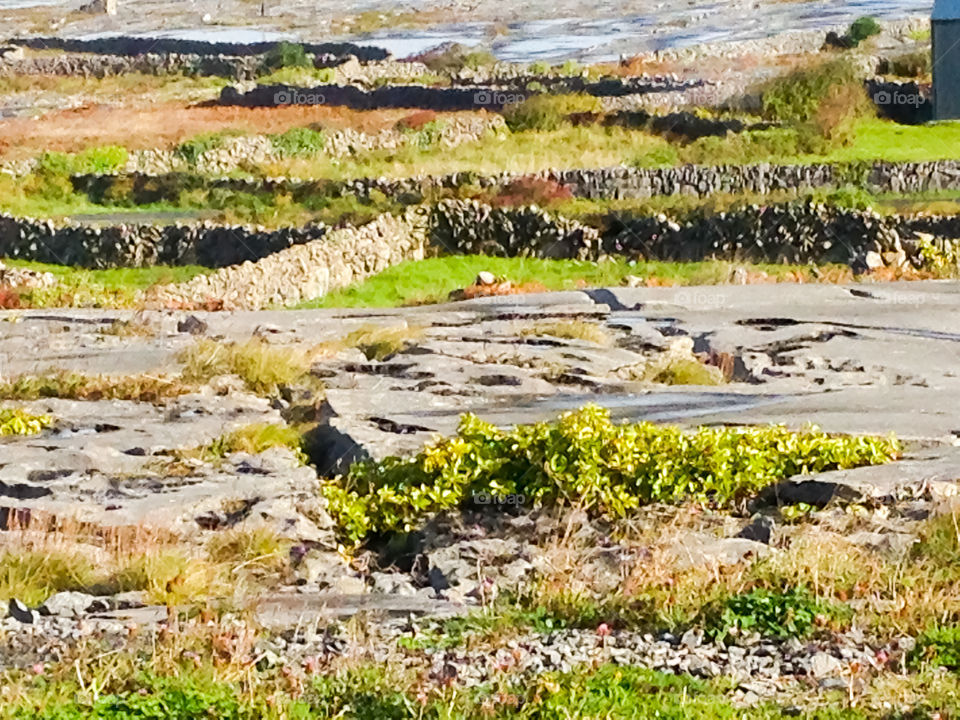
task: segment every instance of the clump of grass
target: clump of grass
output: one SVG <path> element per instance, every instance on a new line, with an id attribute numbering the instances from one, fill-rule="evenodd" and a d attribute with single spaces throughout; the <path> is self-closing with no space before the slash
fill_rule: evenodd
<path id="1" fill-rule="evenodd" d="M 370 325 L 361 327 L 338 340 L 322 344 L 318 349 L 322 352 L 334 352 L 348 348 L 358 348 L 368 360 L 383 361 L 403 351 L 423 335 L 423 327 L 407 325 L 384 327 Z"/>
<path id="2" fill-rule="evenodd" d="M 115 320 L 108 325 L 101 327 L 99 331 L 101 334 L 127 338 L 132 337 L 150 337 L 156 335 L 156 330 L 148 324 L 141 321 L 133 320 Z"/>
<path id="3" fill-rule="evenodd" d="M 81 553 L 67 550 L 52 551 L 41 549 L 18 548 L 3 551 L 0 555 L 0 601 L 5 602 L 14 597 L 29 606 L 37 605 L 56 592 L 82 589 L 94 582 L 97 577 L 97 567 L 89 557 Z"/>
<path id="4" fill-rule="evenodd" d="M 182 376 L 185 382 L 203 384 L 218 376 L 234 374 L 242 379 L 251 392 L 267 395 L 274 394 L 285 388 L 303 385 L 319 388 L 319 383 L 309 375 L 312 356 L 310 352 L 298 348 L 275 346 L 257 338 L 241 343 L 225 343 L 203 338 L 180 354 L 178 359 L 183 365 Z"/>
<path id="5" fill-rule="evenodd" d="M 139 402 L 155 402 L 185 394 L 194 390 L 179 379 L 148 375 L 116 376 L 89 375 L 63 370 L 36 375 L 22 375 L 0 383 L 0 399 L 23 400 L 34 400 L 44 398 L 54 398 L 84 400 L 131 400 Z"/>
<path id="6" fill-rule="evenodd" d="M 624 517 L 646 503 L 691 500 L 719 505 L 736 504 L 774 482 L 794 475 L 887 462 L 897 457 L 900 448 L 894 439 L 830 436 L 813 428 L 797 433 L 778 426 L 752 428 L 702 427 L 693 432 L 647 423 L 614 425 L 607 410 L 590 406 L 565 414 L 555 423 L 545 422 L 504 431 L 469 414 L 462 417 L 457 437 L 438 439 L 415 456 L 355 463 L 346 476 L 324 485 L 330 511 L 346 539 L 357 543 L 371 533 L 413 530 L 431 515 L 460 507 L 477 495 L 522 496 L 532 505 L 577 506 L 599 516 Z"/>
<path id="7" fill-rule="evenodd" d="M 206 550 L 209 557 L 214 563 L 234 567 L 247 567 L 261 571 L 278 572 L 286 565 L 286 559 L 292 543 L 265 526 L 251 529 L 240 528 L 221 531 L 213 535 L 206 543 Z"/>
<path id="8" fill-rule="evenodd" d="M 54 421 L 47 415 L 33 415 L 21 409 L 0 408 L 0 436 L 27 435 L 34 435 L 51 426 Z"/>
<path id="9" fill-rule="evenodd" d="M 531 328 L 526 328 L 521 331 L 521 335 L 551 336 L 557 338 L 582 340 L 606 347 L 612 345 L 613 337 L 607 329 L 597 324 L 580 320 L 561 320 L 539 323 Z"/>
<path id="10" fill-rule="evenodd" d="M 151 602 L 172 606 L 191 604 L 201 600 L 229 595 L 232 587 L 223 568 L 207 562 L 183 548 L 169 547 L 129 558 L 108 580 L 118 591 L 143 590 Z"/>
<path id="11" fill-rule="evenodd" d="M 304 459 L 302 452 L 302 434 L 298 429 L 291 426 L 261 423 L 254 423 L 229 431 L 198 451 L 199 456 L 210 461 L 220 460 L 231 454 L 238 453 L 258 454 L 275 447 L 285 447 L 294 451 L 298 458 Z"/>
<path id="12" fill-rule="evenodd" d="M 643 368 L 639 379 L 645 382 L 668 385 L 690 385 L 713 386 L 723 384 L 725 380 L 720 368 L 703 363 L 695 357 L 682 357 L 669 353 L 665 353 L 660 357 L 654 360 Z"/>

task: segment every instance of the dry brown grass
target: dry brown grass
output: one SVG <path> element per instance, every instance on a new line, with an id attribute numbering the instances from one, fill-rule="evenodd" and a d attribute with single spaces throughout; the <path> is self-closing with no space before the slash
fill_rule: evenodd
<path id="1" fill-rule="evenodd" d="M 0 602 L 15 597 L 28 604 L 38 604 L 60 590 L 79 590 L 96 594 L 108 594 L 131 590 L 143 590 L 148 602 L 171 605 L 193 604 L 220 599 L 242 598 L 257 588 L 277 582 L 284 571 L 289 544 L 264 526 L 241 526 L 215 534 L 203 545 L 186 541 L 167 530 L 146 525 L 106 527 L 38 513 L 11 513 L 8 530 L 2 532 L 3 547 L 0 553 Z"/>
<path id="2" fill-rule="evenodd" d="M 0 121 L 0 156 L 7 158 L 31 157 L 43 151 L 78 152 L 88 147 L 102 145 L 121 145 L 130 149 L 170 148 L 196 135 L 232 129 L 250 133 L 281 133 L 291 128 L 317 124 L 332 129 L 351 128 L 368 134 L 391 128 L 411 112 L 406 109 L 388 109 L 365 111 L 322 105 L 293 105 L 273 108 L 213 107 L 190 106 L 181 102 L 149 103 L 138 102 L 122 106 L 92 105 L 48 113 L 39 118 L 12 118 Z M 438 117 L 452 117 L 454 113 L 438 113 Z"/>

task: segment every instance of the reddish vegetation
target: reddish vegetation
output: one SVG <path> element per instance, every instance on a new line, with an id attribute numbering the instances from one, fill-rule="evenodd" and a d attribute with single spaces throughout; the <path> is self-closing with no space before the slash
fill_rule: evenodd
<path id="1" fill-rule="evenodd" d="M 397 129 L 403 129 L 418 130 L 422 128 L 426 125 L 437 120 L 438 115 L 435 111 L 429 110 L 420 110 L 400 119 L 396 124 Z"/>
<path id="2" fill-rule="evenodd" d="M 490 204 L 497 207 L 527 205 L 534 204 L 545 207 L 559 201 L 570 200 L 573 196 L 570 187 L 551 180 L 527 176 L 511 181 L 500 189 L 496 196 L 490 198 Z"/>
<path id="3" fill-rule="evenodd" d="M 0 309 L 17 309 L 21 307 L 21 301 L 19 293 L 15 289 L 4 286 L 0 286 Z"/>
<path id="4" fill-rule="evenodd" d="M 413 117 L 407 109 L 360 111 L 342 107 L 295 105 L 272 108 L 216 107 L 189 106 L 175 102 L 171 103 L 123 106 L 90 105 L 78 108 L 48 113 L 39 118 L 12 118 L 0 121 L 0 155 L 32 156 L 45 150 L 76 152 L 97 145 L 122 145 L 130 149 L 144 149 L 173 146 L 198 134 L 233 129 L 254 133 L 278 133 L 293 128 L 314 124 L 333 129 L 351 128 L 371 133 L 394 127 L 401 119 Z M 454 115 L 434 113 L 434 118 Z"/>
<path id="5" fill-rule="evenodd" d="M 450 300 L 462 300 L 483 297 L 545 292 L 547 288 L 538 282 L 530 282 L 517 285 L 505 281 L 488 285 L 474 284 L 460 290 L 456 290 L 450 293 Z"/>

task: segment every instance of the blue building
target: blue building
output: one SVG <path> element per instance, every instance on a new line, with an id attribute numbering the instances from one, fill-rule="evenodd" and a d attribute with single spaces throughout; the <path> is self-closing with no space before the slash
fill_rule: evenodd
<path id="1" fill-rule="evenodd" d="M 940 120 L 960 118 L 960 0 L 935 0 L 931 21 L 933 64 L 934 118 Z"/>

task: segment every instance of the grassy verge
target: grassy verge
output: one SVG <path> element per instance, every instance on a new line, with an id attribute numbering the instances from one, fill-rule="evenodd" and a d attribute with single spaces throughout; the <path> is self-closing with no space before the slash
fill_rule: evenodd
<path id="1" fill-rule="evenodd" d="M 502 258 L 482 256 L 447 256 L 402 263 L 359 283 L 298 306 L 302 308 L 365 307 L 388 307 L 431 303 L 445 301 L 451 292 L 471 285 L 480 271 L 488 271 L 511 282 L 515 286 L 526 286 L 531 290 L 564 290 L 621 285 L 627 275 L 652 279 L 652 284 L 698 285 L 728 283 L 735 265 L 727 262 L 713 261 L 686 263 L 644 262 L 632 263 L 626 260 L 616 259 L 599 263 L 570 260 L 550 260 L 523 258 Z M 802 266 L 765 264 L 748 266 L 750 270 L 767 273 L 771 278 L 789 279 L 796 273 L 806 273 L 809 269 Z"/>
<path id="2" fill-rule="evenodd" d="M 4 265 L 52 273 L 59 283 L 51 288 L 22 291 L 19 295 L 19 304 L 23 307 L 132 307 L 136 305 L 142 292 L 151 287 L 160 284 L 184 282 L 198 275 L 212 272 L 208 269 L 199 266 L 128 268 L 97 270 L 87 270 L 64 266 L 17 260 L 3 259 Z"/>

